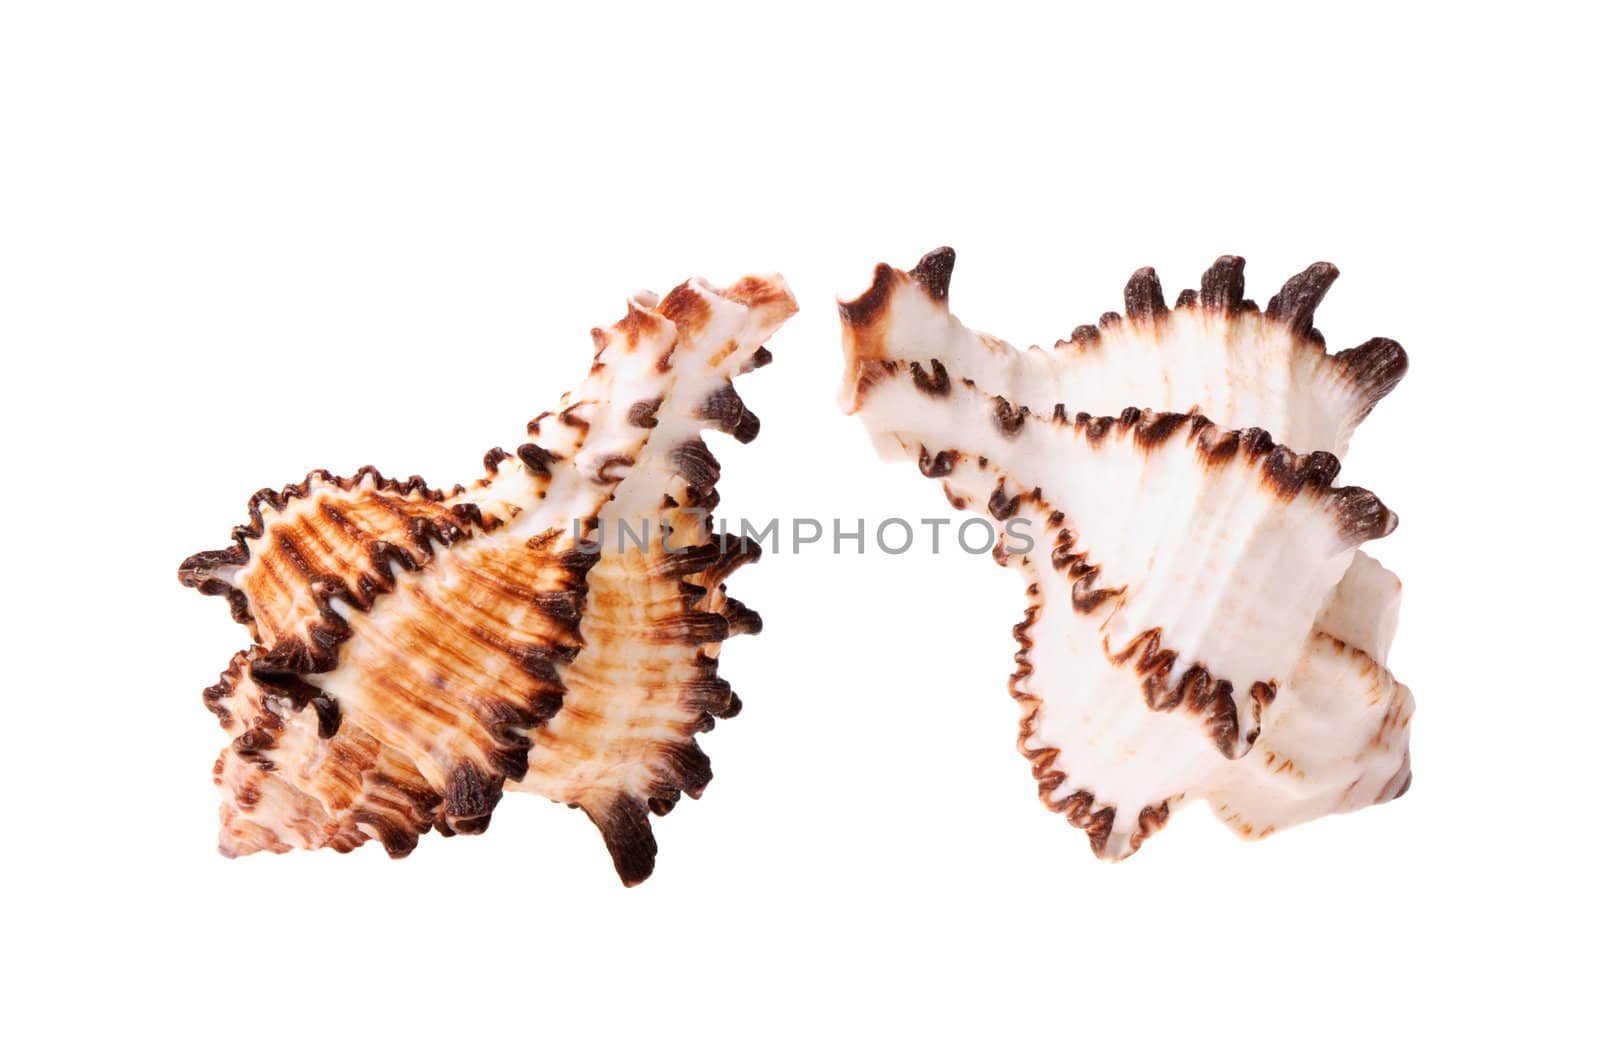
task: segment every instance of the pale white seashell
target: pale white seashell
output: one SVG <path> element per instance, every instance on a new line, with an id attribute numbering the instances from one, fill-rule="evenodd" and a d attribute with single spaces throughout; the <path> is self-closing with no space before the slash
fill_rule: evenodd
<path id="1" fill-rule="evenodd" d="M 1344 589 L 1359 543 L 1392 531 L 1395 518 L 1369 491 L 1333 486 L 1340 466 L 1332 453 L 1296 454 L 1255 424 L 1240 432 L 1211 423 L 1205 403 L 1337 450 L 1404 370 L 1404 353 L 1391 341 L 1375 341 L 1339 356 L 1327 356 L 1309 316 L 1335 271 L 1320 265 L 1295 278 L 1261 315 L 1242 301 L 1242 262 L 1219 259 L 1201 288 L 1167 311 L 1152 272 L 1141 270 L 1127 286 L 1128 319 L 1111 314 L 1051 352 L 1021 350 L 965 329 L 945 308 L 951 253 L 931 254 L 910 274 L 880 266 L 872 290 L 843 308 L 847 370 L 842 401 L 863 419 L 882 453 L 916 458 L 924 474 L 942 479 L 954 505 L 979 511 L 1002 533 L 1018 518 L 1027 518 L 1027 548 L 995 556 L 1027 578 L 1029 602 L 1012 690 L 1025 708 L 1020 745 L 1033 764 L 1043 800 L 1089 833 L 1097 853 L 1114 860 L 1130 853 L 1185 800 L 1204 795 L 1242 833 L 1254 834 L 1394 795 L 1400 788 L 1410 699 L 1380 665 L 1393 631 L 1394 598 L 1364 560 Z M 1086 406 L 1141 394 L 1189 413 Z M 1341 742 L 1318 740 L 1319 729 L 1334 729 Z M 1325 627 L 1361 634 L 1346 641 Z"/>

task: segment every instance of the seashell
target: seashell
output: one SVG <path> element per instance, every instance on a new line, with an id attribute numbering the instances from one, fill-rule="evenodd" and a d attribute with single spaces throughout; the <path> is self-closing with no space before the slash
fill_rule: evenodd
<path id="1" fill-rule="evenodd" d="M 194 554 L 179 567 L 182 583 L 224 599 L 253 638 L 204 697 L 232 739 L 214 769 L 223 794 L 221 848 L 226 855 L 327 847 L 346 852 L 375 837 L 393 857 L 407 854 L 424 832 L 481 833 L 505 789 L 524 790 L 583 809 L 599 827 L 620 875 L 630 886 L 651 874 L 656 848 L 646 813 L 665 814 L 683 794 L 699 797 L 712 773 L 694 735 L 738 711 L 739 702 L 716 672 L 721 640 L 760 628 L 759 617 L 725 594 L 723 579 L 758 552 L 743 538 L 711 535 L 717 463 L 700 436 L 709 425 L 748 443 L 760 427 L 733 390 L 732 377 L 771 361 L 763 343 L 797 309 L 781 277 L 745 278 L 726 290 L 691 280 L 660 299 L 641 292 L 613 327 L 593 330 L 596 352 L 589 374 L 555 411 L 535 417 L 516 450 L 490 449 L 483 480 L 439 492 L 418 479 L 391 481 L 369 467 L 345 478 L 317 470 L 296 486 L 255 494 L 229 548 Z M 604 542 L 623 520 L 646 532 L 639 547 Z"/>
<path id="2" fill-rule="evenodd" d="M 1021 349 L 965 328 L 946 306 L 954 252 L 941 248 L 907 273 L 880 264 L 868 292 L 841 306 L 847 368 L 840 403 L 862 418 L 882 455 L 915 459 L 924 475 L 941 480 L 951 503 L 991 524 L 996 560 L 1024 575 L 1028 599 L 1010 691 L 1024 707 L 1019 746 L 1032 765 L 1043 802 L 1088 834 L 1095 853 L 1112 860 L 1131 854 L 1186 801 L 1203 797 L 1239 833 L 1255 838 L 1304 820 L 1389 799 L 1406 786 L 1410 695 L 1383 667 L 1398 612 L 1398 582 L 1357 547 L 1394 530 L 1396 518 L 1370 491 L 1335 484 L 1351 433 L 1405 372 L 1405 352 L 1382 338 L 1329 356 L 1311 314 L 1337 271 L 1320 263 L 1290 281 L 1263 312 L 1243 298 L 1242 259 L 1223 257 L 1169 310 L 1153 271 L 1139 270 L 1125 289 L 1126 315 L 1108 314 L 1051 350 Z"/>

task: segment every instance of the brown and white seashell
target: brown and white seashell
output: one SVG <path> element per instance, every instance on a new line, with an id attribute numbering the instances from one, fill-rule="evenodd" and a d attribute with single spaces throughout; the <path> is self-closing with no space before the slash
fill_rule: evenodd
<path id="1" fill-rule="evenodd" d="M 712 774 L 695 735 L 740 706 L 715 666 L 722 639 L 759 628 L 759 617 L 726 595 L 721 581 L 757 554 L 752 543 L 710 533 L 717 465 L 700 434 L 709 425 L 749 442 L 759 425 L 733 391 L 732 378 L 771 360 L 763 343 L 796 309 L 781 277 L 745 278 L 726 290 L 691 280 L 660 299 L 642 292 L 614 327 L 593 330 L 596 351 L 590 373 L 554 412 L 534 418 L 520 447 L 486 454 L 487 478 L 445 491 L 385 478 L 369 467 L 346 479 L 319 470 L 285 490 L 258 492 L 229 548 L 195 554 L 179 567 L 182 583 L 225 598 L 253 638 L 204 697 L 233 740 L 215 767 L 223 796 L 221 849 L 227 855 L 327 846 L 344 852 L 374 837 L 394 856 L 406 855 L 431 827 L 446 834 L 481 832 L 505 788 L 530 791 L 583 809 L 601 830 L 621 878 L 631 885 L 650 875 L 656 850 L 646 813 L 665 814 L 684 793 L 698 798 Z M 646 548 L 607 546 L 603 536 L 625 519 L 647 529 Z"/>
<path id="2" fill-rule="evenodd" d="M 1242 259 L 1223 257 L 1169 310 L 1153 270 L 1139 270 L 1125 288 L 1126 315 L 1108 314 L 1050 350 L 1023 350 L 964 327 L 946 308 L 954 252 L 940 248 L 907 273 L 880 264 L 868 292 L 840 306 L 847 363 L 841 405 L 861 417 L 883 455 L 916 459 L 924 475 L 942 480 L 953 506 L 974 510 L 995 526 L 997 560 L 1025 577 L 1029 596 L 1011 690 L 1024 708 L 1019 745 L 1032 764 L 1043 801 L 1086 831 L 1097 854 L 1115 860 L 1135 851 L 1185 801 L 1203 796 L 1236 831 L 1255 838 L 1297 822 L 1395 797 L 1410 779 L 1406 748 L 1411 695 L 1383 668 L 1398 609 L 1398 581 L 1356 548 L 1393 530 L 1396 518 L 1370 491 L 1335 485 L 1349 435 L 1405 372 L 1405 354 L 1382 338 L 1329 356 L 1311 316 L 1337 271 L 1320 263 L 1288 282 L 1263 313 L 1243 297 Z"/>

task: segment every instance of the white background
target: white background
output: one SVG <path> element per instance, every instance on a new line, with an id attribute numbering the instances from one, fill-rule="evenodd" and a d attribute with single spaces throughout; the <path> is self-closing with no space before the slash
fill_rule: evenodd
<path id="1" fill-rule="evenodd" d="M 1596 398 L 1593 22 L 1581 5 L 1190 5 L 1038 11 L 988 4 L 875 11 L 804 4 L 602 10 L 598 5 L 7 4 L 0 27 L 0 347 L 4 400 L 5 883 L 1 1044 L 12 1058 L 158 1052 L 161 1058 L 703 1059 L 814 1058 L 1394 1058 L 1420 1050 L 1593 1058 L 1595 769 L 1593 427 Z M 632 289 L 781 269 L 803 307 L 741 390 L 766 427 L 748 449 L 716 436 L 728 516 L 947 516 L 938 488 L 874 458 L 860 427 L 837 414 L 837 293 L 853 294 L 880 258 L 904 266 L 944 242 L 959 250 L 951 307 L 974 327 L 1045 344 L 1114 307 L 1131 270 L 1153 264 L 1174 294 L 1223 252 L 1245 255 L 1254 299 L 1317 258 L 1344 271 L 1317 318 L 1334 349 L 1386 334 L 1408 347 L 1413 372 L 1359 433 L 1345 472 L 1401 513 L 1400 531 L 1373 549 L 1407 584 L 1393 668 L 1416 692 L 1413 791 L 1397 803 L 1245 845 L 1197 806 L 1122 866 L 1100 865 L 1080 835 L 1041 808 L 1014 740 L 1017 709 L 1004 691 L 1022 599 L 1017 577 L 967 555 L 773 555 L 735 577 L 733 592 L 765 615 L 766 633 L 730 643 L 723 661 L 747 709 L 704 739 L 717 775 L 705 798 L 662 821 L 656 877 L 625 891 L 582 815 L 523 795 L 503 801 L 485 837 L 425 840 L 405 862 L 379 851 L 218 858 L 211 763 L 224 740 L 198 696 L 245 637 L 222 606 L 176 585 L 178 560 L 224 543 L 250 492 L 323 466 L 464 480 L 588 366 L 590 326 L 615 320 Z"/>

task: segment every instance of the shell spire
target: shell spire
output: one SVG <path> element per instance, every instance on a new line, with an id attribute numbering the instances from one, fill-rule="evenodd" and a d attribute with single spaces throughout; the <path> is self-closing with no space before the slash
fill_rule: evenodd
<path id="1" fill-rule="evenodd" d="M 369 467 L 348 478 L 317 471 L 289 489 L 257 492 L 229 547 L 193 554 L 178 569 L 183 584 L 225 599 L 253 639 L 204 699 L 233 739 L 214 772 L 224 795 L 221 849 L 229 855 L 295 848 L 351 849 L 374 837 L 399 857 L 432 827 L 446 834 L 482 832 L 506 788 L 523 788 L 586 807 L 617 854 L 612 834 L 583 800 L 595 775 L 608 780 L 608 794 L 665 796 L 659 775 L 698 797 L 710 768 L 676 769 L 699 751 L 691 738 L 626 749 L 640 777 L 615 778 L 601 769 L 652 712 L 678 719 L 687 694 L 643 683 L 661 642 L 673 642 L 689 613 L 696 633 L 698 712 L 726 711 L 732 692 L 718 697 L 714 650 L 724 637 L 758 627 L 753 615 L 720 593 L 721 579 L 732 569 L 719 542 L 705 541 L 691 562 L 642 567 L 626 552 L 604 550 L 605 522 L 619 512 L 662 522 L 690 481 L 691 453 L 715 461 L 679 410 L 717 395 L 711 422 L 748 441 L 758 423 L 732 392 L 731 377 L 769 361 L 762 344 L 796 309 L 784 283 L 777 277 L 746 278 L 725 291 L 691 281 L 660 301 L 637 295 L 616 325 L 594 331 L 596 352 L 588 375 L 555 409 L 531 420 L 523 443 L 484 455 L 485 478 L 442 492 L 417 479 L 391 481 Z M 656 601 L 665 587 L 688 603 L 674 615 L 617 604 Z M 629 885 L 648 875 L 651 861 L 635 857 L 617 864 Z M 715 577 L 717 587 L 692 596 L 679 588 Z M 570 699 L 574 712 L 560 729 L 550 729 Z"/>
<path id="2" fill-rule="evenodd" d="M 1409 779 L 1406 742 L 1411 696 L 1384 669 L 1399 584 L 1357 548 L 1394 530 L 1397 518 L 1371 491 L 1338 483 L 1349 435 L 1406 371 L 1405 352 L 1384 338 L 1329 356 L 1312 316 L 1338 271 L 1319 262 L 1286 283 L 1264 313 L 1244 297 L 1243 259 L 1224 255 L 1169 306 L 1156 271 L 1140 268 L 1124 286 L 1124 313 L 1109 312 L 1050 349 L 1016 347 L 965 327 L 947 308 L 953 252 L 942 247 L 908 273 L 880 264 L 866 293 L 840 306 L 846 367 L 840 404 L 862 419 L 882 455 L 916 461 L 922 474 L 940 481 L 952 506 L 984 515 L 995 527 L 995 559 L 1025 577 L 1028 598 L 1010 690 L 1023 708 L 1019 746 L 1033 768 L 1043 802 L 1088 834 L 1095 853 L 1111 860 L 1132 854 L 1183 803 L 1202 797 L 1241 834 L 1258 837 L 1291 823 L 1396 797 Z"/>

